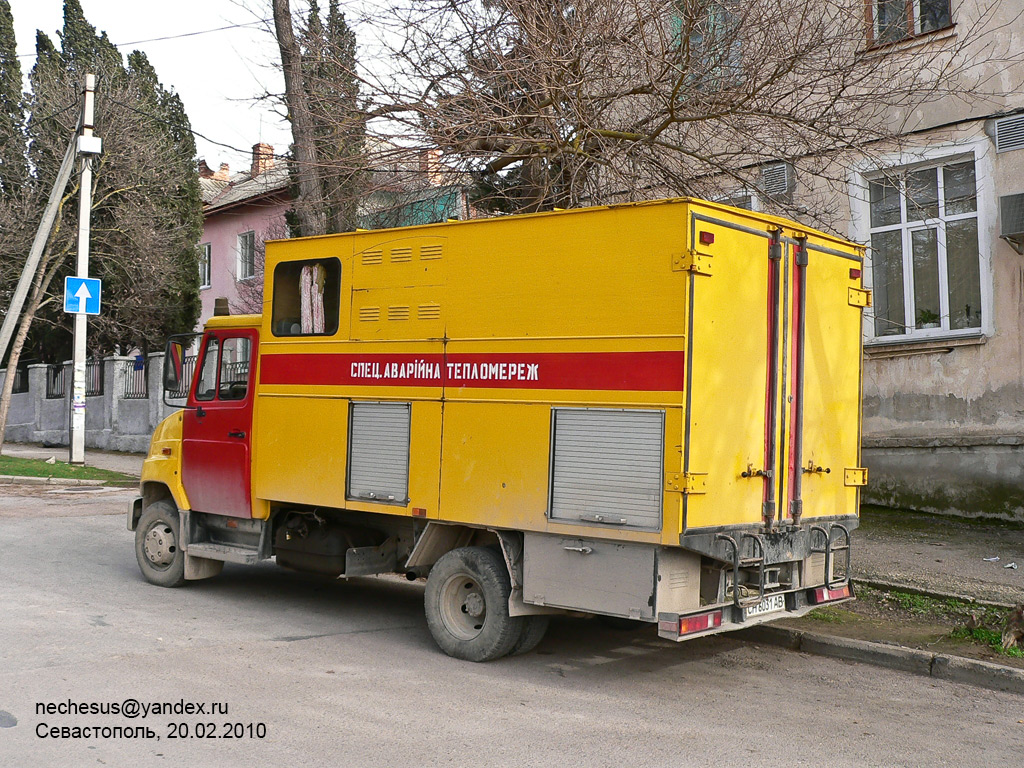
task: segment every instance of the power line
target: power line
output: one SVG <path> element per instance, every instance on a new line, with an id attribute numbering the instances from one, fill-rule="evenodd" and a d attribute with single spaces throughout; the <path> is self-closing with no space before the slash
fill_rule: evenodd
<path id="1" fill-rule="evenodd" d="M 239 28 L 244 28 L 254 26 L 268 22 L 270 19 L 261 19 L 250 22 L 234 24 L 217 28 L 197 31 L 134 41 L 114 44 L 116 48 L 126 47 L 146 43 L 164 41 L 184 38 Z M 24 54 L 18 54 L 16 58 L 31 58 L 36 57 L 37 53 L 28 53 Z"/>
<path id="2" fill-rule="evenodd" d="M 31 122 L 40 123 L 45 122 L 61 115 L 79 105 L 79 101 L 75 100 L 67 106 L 52 113 L 44 117 L 36 119 L 34 116 L 30 116 Z"/>
<path id="3" fill-rule="evenodd" d="M 180 125 L 160 117 L 147 112 L 131 105 L 106 96 L 106 100 L 138 114 L 150 120 L 174 127 L 178 127 Z M 190 127 L 189 131 L 191 134 L 204 140 L 212 144 L 238 153 L 245 154 L 249 153 L 252 149 L 245 149 L 214 140 Z M 288 155 L 281 155 L 276 153 L 272 156 L 276 159 L 288 159 Z"/>

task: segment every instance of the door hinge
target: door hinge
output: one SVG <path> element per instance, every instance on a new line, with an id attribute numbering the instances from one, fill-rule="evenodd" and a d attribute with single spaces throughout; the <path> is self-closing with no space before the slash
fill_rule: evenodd
<path id="1" fill-rule="evenodd" d="M 866 289 L 851 288 L 848 289 L 848 302 L 851 306 L 858 307 L 872 307 L 872 294 L 870 290 Z"/>
<path id="2" fill-rule="evenodd" d="M 707 473 L 666 473 L 665 490 L 668 492 L 677 492 L 689 495 L 706 494 Z"/>
<path id="3" fill-rule="evenodd" d="M 844 485 L 852 487 L 862 486 L 866 486 L 868 481 L 868 468 L 846 468 L 844 471 Z"/>
<path id="4" fill-rule="evenodd" d="M 674 255 L 672 267 L 673 271 L 688 271 L 701 275 L 712 276 L 712 263 L 713 257 L 707 254 L 702 254 L 693 250 Z"/>

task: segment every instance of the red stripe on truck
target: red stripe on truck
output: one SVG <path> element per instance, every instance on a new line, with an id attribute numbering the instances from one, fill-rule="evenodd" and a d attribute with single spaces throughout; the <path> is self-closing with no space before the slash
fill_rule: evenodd
<path id="1" fill-rule="evenodd" d="M 485 353 L 443 355 L 372 354 L 265 354 L 260 362 L 260 384 L 265 385 L 332 386 L 417 386 L 432 387 L 657 391 L 681 391 L 684 378 L 684 353 L 680 351 L 655 352 Z"/>

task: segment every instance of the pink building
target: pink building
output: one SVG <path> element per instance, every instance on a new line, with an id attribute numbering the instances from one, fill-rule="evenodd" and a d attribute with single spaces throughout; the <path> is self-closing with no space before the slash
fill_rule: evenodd
<path id="1" fill-rule="evenodd" d="M 200 270 L 202 309 L 198 328 L 213 314 L 215 297 L 226 297 L 233 313 L 262 311 L 259 304 L 262 293 L 262 245 L 264 240 L 286 238 L 285 213 L 290 206 L 287 164 L 274 162 L 273 146 L 260 143 L 254 145 L 250 170 L 231 175 L 227 163 L 221 164 L 218 171 L 211 170 L 203 160 L 199 163 L 200 182 L 204 207 L 204 227 L 201 241 Z"/>

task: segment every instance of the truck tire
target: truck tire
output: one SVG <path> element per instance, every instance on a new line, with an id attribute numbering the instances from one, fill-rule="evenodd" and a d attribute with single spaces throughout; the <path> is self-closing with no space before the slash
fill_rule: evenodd
<path id="1" fill-rule="evenodd" d="M 549 627 L 550 619 L 548 615 L 529 615 L 523 617 L 523 630 L 519 639 L 513 647 L 509 655 L 514 656 L 525 654 L 533 650 L 543 639 Z"/>
<path id="2" fill-rule="evenodd" d="M 184 583 L 184 551 L 180 544 L 180 527 L 178 511 L 172 501 L 161 500 L 149 505 L 141 516 L 135 532 L 135 553 L 142 574 L 151 583 L 165 587 L 178 587 Z"/>
<path id="3" fill-rule="evenodd" d="M 425 592 L 425 613 L 429 630 L 439 648 L 451 657 L 477 662 L 489 661 L 507 655 L 523 634 L 523 617 L 509 617 L 508 607 L 511 585 L 506 566 L 500 554 L 487 547 L 465 547 L 453 550 L 441 557 L 429 572 Z"/>

